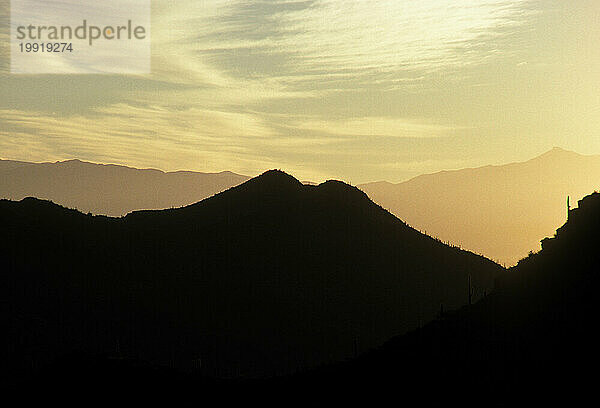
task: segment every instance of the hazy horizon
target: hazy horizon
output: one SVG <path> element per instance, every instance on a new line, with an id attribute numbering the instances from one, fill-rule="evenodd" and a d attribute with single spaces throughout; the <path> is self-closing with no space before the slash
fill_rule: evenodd
<path id="1" fill-rule="evenodd" d="M 487 257 L 506 266 L 514 264 L 529 253 L 540 249 L 540 240 L 551 235 L 566 218 L 566 196 L 571 197 L 571 207 L 576 209 L 578 200 L 598 189 L 600 177 L 600 155 L 584 155 L 558 148 L 553 149 L 526 161 L 424 174 L 400 183 L 380 181 L 356 185 L 375 202 L 415 228 L 429 235 Z M 27 163 L 23 164 L 0 160 L 0 198 L 19 200 L 29 196 L 45 199 L 85 212 L 113 216 L 122 216 L 136 210 L 173 208 L 193 204 L 244 182 L 257 175 L 240 175 L 226 171 L 217 173 L 203 173 L 184 171 L 166 173 L 156 169 L 143 169 L 70 160 L 61 162 Z M 292 177 L 298 176 L 284 168 Z M 301 180 L 306 184 L 316 180 Z"/>
<path id="2" fill-rule="evenodd" d="M 253 2 L 241 1 L 171 2 L 153 1 L 152 30 L 152 75 L 9 75 L 8 30 L 0 29 L 0 156 L 27 161 L 78 159 L 164 169 L 215 172 L 225 169 L 242 174 L 257 174 L 267 168 L 284 168 L 303 180 L 342 179 L 355 184 L 378 180 L 397 182 L 436 171 L 522 161 L 558 146 L 584 153 L 600 154 L 600 96 L 597 69 L 600 53 L 596 44 L 600 28 L 596 23 L 600 7 L 597 1 L 486 0 L 405 2 L 384 0 L 375 2 L 329 0 Z M 0 22 L 9 22 L 9 0 L 0 0 Z"/>
<path id="3" fill-rule="evenodd" d="M 212 171 L 206 171 L 202 169 L 176 168 L 172 170 L 167 170 L 157 167 L 138 166 L 126 163 L 108 162 L 99 162 L 73 157 L 63 159 L 31 161 L 0 156 L 0 161 L 8 161 L 39 164 L 47 164 L 71 162 L 79 162 L 103 166 L 115 166 L 138 170 L 142 170 L 157 171 L 165 174 L 184 173 L 213 174 L 230 173 L 251 178 L 259 175 L 269 170 L 281 170 L 293 176 L 302 182 L 315 183 L 321 183 L 330 180 L 338 180 L 353 185 L 365 185 L 381 183 L 397 184 L 401 184 L 423 176 L 434 175 L 439 173 L 454 172 L 465 170 L 470 170 L 488 167 L 497 167 L 526 162 L 534 159 L 554 151 L 561 151 L 575 154 L 579 156 L 588 157 L 600 156 L 600 154 L 586 154 L 556 146 L 550 149 L 533 156 L 520 161 L 489 163 L 471 167 L 443 168 L 434 171 L 416 174 L 403 179 L 396 180 L 380 179 L 375 179 L 354 183 L 349 180 L 324 176 L 324 178 L 316 180 L 306 180 L 302 179 L 291 171 L 281 167 L 265 168 L 253 174 L 243 174 L 235 172 L 225 168 Z"/>

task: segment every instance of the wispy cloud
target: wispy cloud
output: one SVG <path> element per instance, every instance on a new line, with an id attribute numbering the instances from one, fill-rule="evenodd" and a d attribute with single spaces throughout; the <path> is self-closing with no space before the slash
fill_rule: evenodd
<path id="1" fill-rule="evenodd" d="M 541 0 L 179 0 L 152 0 L 152 74 L 140 76 L 6 76 L 6 55 L 0 47 L 0 87 L 0 152 L 6 157 L 30 160 L 62 159 L 71 157 L 157 167 L 167 170 L 182 168 L 211 171 L 227 169 L 253 175 L 269 167 L 285 168 L 308 180 L 350 175 L 360 181 L 384 177 L 398 181 L 398 172 L 411 172 L 459 162 L 467 144 L 466 138 L 482 130 L 490 137 L 480 144 L 489 146 L 496 136 L 490 122 L 515 123 L 515 99 L 507 96 L 513 89 L 526 90 L 514 77 L 513 69 L 531 76 L 538 75 L 538 64 L 520 52 L 530 30 L 541 9 Z M 7 21 L 7 7 L 1 7 L 0 21 Z M 463 144 L 459 152 L 454 144 L 460 136 Z M 529 65 L 516 67 L 523 60 Z"/>
<path id="2" fill-rule="evenodd" d="M 290 1 L 238 1 L 218 2 L 219 15 L 210 15 L 203 21 L 198 21 L 197 37 L 188 39 L 193 41 L 197 59 L 204 59 L 222 67 L 229 74 L 247 78 L 268 77 L 279 77 L 289 86 L 309 87 L 309 80 L 315 89 L 327 82 L 349 81 L 368 86 L 374 77 L 380 81 L 387 77 L 391 83 L 411 72 L 426 72 L 478 63 L 495 52 L 494 43 L 512 28 L 524 23 L 530 12 L 524 7 L 531 0 L 432 0 L 410 1 L 386 0 L 374 1 L 352 0 Z"/>
<path id="3" fill-rule="evenodd" d="M 246 171 L 257 166 L 257 161 L 269 161 L 268 156 L 259 154 L 252 146 L 255 140 L 263 140 L 271 134 L 270 129 L 253 115 L 191 108 L 172 109 L 159 106 L 143 107 L 119 104 L 100 109 L 93 115 L 72 115 L 68 117 L 18 111 L 2 111 L 3 125 L 0 131 L 0 151 L 20 151 L 29 160 L 43 160 L 47 158 L 65 158 L 74 157 L 91 160 L 117 161 L 141 166 L 150 165 L 169 170 L 180 169 L 205 169 L 219 170 L 226 169 Z"/>
<path id="4" fill-rule="evenodd" d="M 453 134 L 462 128 L 439 125 L 429 123 L 425 120 L 421 122 L 399 118 L 379 117 L 361 117 L 341 120 L 306 120 L 293 123 L 292 126 L 317 132 L 342 136 L 383 136 L 413 138 L 416 137 L 438 137 Z"/>

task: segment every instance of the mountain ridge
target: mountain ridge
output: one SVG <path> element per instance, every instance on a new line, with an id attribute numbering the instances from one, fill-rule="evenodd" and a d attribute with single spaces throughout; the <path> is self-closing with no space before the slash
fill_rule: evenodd
<path id="1" fill-rule="evenodd" d="M 375 392 L 382 397 L 401 394 L 404 400 L 439 406 L 471 405 L 465 398 L 465 388 L 475 407 L 484 401 L 495 406 L 524 406 L 561 401 L 582 402 L 594 395 L 594 381 L 582 367 L 586 364 L 593 366 L 598 359 L 597 340 L 589 326 L 597 320 L 594 294 L 599 278 L 596 272 L 600 257 L 598 248 L 600 225 L 600 194 L 596 192 L 584 197 L 552 238 L 546 238 L 541 252 L 530 255 L 499 277 L 495 290 L 471 305 L 466 305 L 455 311 L 441 311 L 437 319 L 414 331 L 392 338 L 382 346 L 353 360 L 308 371 L 285 379 L 278 384 L 284 394 L 303 389 L 316 390 L 339 402 L 368 398 Z M 342 394 L 347 388 L 361 390 L 350 396 Z"/>
<path id="2" fill-rule="evenodd" d="M 66 161 L 34 163 L 0 160 L 0 197 L 17 200 L 30 196 L 51 200 L 66 206 L 97 214 L 120 216 L 137 209 L 161 209 L 190 204 L 248 180 L 248 177 L 227 171 L 216 173 L 205 173 L 185 171 L 166 172 L 156 169 L 139 169 L 120 165 L 91 163 L 76 159 Z"/>
<path id="3" fill-rule="evenodd" d="M 90 364 L 89 359 L 73 358 L 48 369 L 38 382 L 43 385 L 54 381 L 57 372 L 68 378 L 74 378 L 73 372 L 83 372 L 94 378 L 118 378 L 115 385 L 135 372 L 138 381 L 127 382 L 127 390 L 142 390 L 150 384 L 165 387 L 169 394 L 192 396 L 198 394 L 233 403 L 256 401 L 267 406 L 280 406 L 281 402 L 293 396 L 292 405 L 308 405 L 316 399 L 325 404 L 350 404 L 395 399 L 410 405 L 435 406 L 528 406 L 585 403 L 595 396 L 596 383 L 593 376 L 589 375 L 599 357 L 597 338 L 592 328 L 598 318 L 595 291 L 600 276 L 596 273 L 600 258 L 598 250 L 600 225 L 600 193 L 585 196 L 549 242 L 540 252 L 529 256 L 498 278 L 496 288 L 472 304 L 450 311 L 442 309 L 435 320 L 403 335 L 391 338 L 382 345 L 348 361 L 324 365 L 288 376 L 260 381 L 220 381 L 196 375 L 185 375 L 177 371 L 159 371 L 155 368 L 139 369 L 139 364 L 126 363 L 118 366 L 110 361 Z"/>
<path id="4" fill-rule="evenodd" d="M 457 245 L 506 265 L 513 265 L 531 251 L 539 250 L 539 237 L 550 236 L 566 215 L 566 197 L 570 195 L 572 203 L 600 185 L 600 156 L 580 154 L 560 148 L 555 148 L 526 161 L 425 174 L 401 183 L 382 181 L 357 185 L 373 200 L 413 227 L 443 241 Z M 46 163 L 41 170 L 38 165 L 19 161 L 12 172 L 3 171 L 0 160 L 0 197 L 18 200 L 27 196 L 46 198 L 71 208 L 77 208 L 84 212 L 120 216 L 136 210 L 178 208 L 192 204 L 246 181 L 247 177 L 225 171 L 207 174 L 183 171 L 165 172 L 153 169 L 141 170 L 113 165 L 97 165 L 73 159 L 56 171 L 51 170 L 57 163 Z M 102 175 L 88 176 L 87 171 L 75 171 L 66 177 L 64 172 L 79 166 L 102 169 Z"/>
<path id="5" fill-rule="evenodd" d="M 442 302 L 448 309 L 467 302 L 465 285 L 471 275 L 476 299 L 491 288 L 502 268 L 487 259 L 441 243 L 414 230 L 377 205 L 356 188 L 333 180 L 318 186 L 306 186 L 283 172 L 270 172 L 200 202 L 178 209 L 136 212 L 120 218 L 86 215 L 42 200 L 0 201 L 0 221 L 4 226 L 0 238 L 0 254 L 8 265 L 0 286 L 8 308 L 25 319 L 26 330 L 13 328 L 28 340 L 23 344 L 4 344 L 13 357 L 32 355 L 39 366 L 47 364 L 49 358 L 58 357 L 75 348 L 90 352 L 110 352 L 118 340 L 122 352 L 155 363 L 184 367 L 200 355 L 204 372 L 219 376 L 265 376 L 342 359 L 381 343 L 394 334 L 406 331 L 434 317 Z M 48 322 L 48 337 L 39 333 L 36 321 Z M 26 370 L 27 362 L 17 361 L 15 370 Z M 42 340 L 46 351 L 42 354 L 36 351 Z"/>
<path id="6" fill-rule="evenodd" d="M 403 181 L 397 182 L 392 182 L 385 180 L 380 180 L 358 184 L 358 186 L 365 186 L 381 184 L 391 185 L 395 186 L 411 182 L 411 181 L 438 175 L 442 174 L 457 173 L 468 171 L 474 171 L 486 169 L 500 168 L 510 166 L 520 165 L 526 163 L 534 162 L 548 158 L 554 158 L 558 156 L 568 156 L 580 158 L 600 158 L 600 155 L 596 154 L 588 155 L 569 150 L 557 146 L 532 158 L 521 161 L 517 161 L 500 164 L 491 164 L 479 166 L 456 169 L 435 171 L 435 172 L 421 174 Z"/>
<path id="7" fill-rule="evenodd" d="M 136 167 L 122 164 L 93 162 L 76 158 L 53 161 L 31 162 L 21 160 L 5 159 L 0 158 L 0 164 L 8 165 L 12 164 L 25 166 L 29 165 L 33 166 L 38 165 L 84 165 L 92 167 L 98 167 L 115 168 L 140 171 L 143 172 L 155 172 L 165 174 L 190 173 L 193 174 L 214 175 L 223 174 L 232 174 L 238 176 L 244 176 L 228 170 L 217 172 L 202 172 L 190 170 L 180 170 L 166 171 L 161 169 L 150 167 Z"/>
<path id="8" fill-rule="evenodd" d="M 566 200 L 569 195 L 573 202 L 600 187 L 600 155 L 582 155 L 559 148 L 555 148 L 530 160 L 502 165 L 448 171 L 419 176 L 405 182 L 395 184 L 378 182 L 359 185 L 372 199 L 417 229 L 485 256 L 507 265 L 513 265 L 530 251 L 538 251 L 540 237 L 549 236 L 566 218 Z"/>

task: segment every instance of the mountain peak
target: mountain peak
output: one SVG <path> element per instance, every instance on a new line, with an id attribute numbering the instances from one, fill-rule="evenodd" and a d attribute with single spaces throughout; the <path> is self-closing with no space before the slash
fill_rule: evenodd
<path id="1" fill-rule="evenodd" d="M 252 179 L 248 182 L 268 184 L 279 186 L 284 185 L 296 185 L 301 187 L 302 183 L 294 177 L 285 172 L 281 170 L 272 169 L 265 172 L 258 176 Z"/>
<path id="2" fill-rule="evenodd" d="M 56 161 L 55 164 L 80 164 L 87 163 L 79 159 L 70 159 L 68 160 Z"/>
<path id="3" fill-rule="evenodd" d="M 560 147 L 553 147 L 552 149 L 544 153 L 537 157 L 538 158 L 544 158 L 565 157 L 577 157 L 581 156 L 581 155 L 573 151 L 567 150 Z"/>
<path id="4" fill-rule="evenodd" d="M 280 170 L 268 170 L 260 175 L 251 179 L 236 187 L 233 189 L 239 192 L 244 191 L 252 191 L 259 194 L 279 195 L 283 193 L 300 191 L 303 186 L 301 182 L 292 176 Z"/>
<path id="5" fill-rule="evenodd" d="M 342 181 L 336 180 L 327 180 L 327 181 L 317 186 L 317 188 L 321 191 L 332 194 L 352 196 L 370 201 L 366 193 L 356 187 L 350 185 Z"/>
<path id="6" fill-rule="evenodd" d="M 556 146 L 547 152 L 547 154 L 559 154 L 563 155 L 566 154 L 578 154 L 573 151 L 569 150 Z"/>

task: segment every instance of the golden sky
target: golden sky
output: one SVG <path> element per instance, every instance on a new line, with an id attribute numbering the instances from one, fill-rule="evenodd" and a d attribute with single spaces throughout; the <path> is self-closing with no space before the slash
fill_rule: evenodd
<path id="1" fill-rule="evenodd" d="M 10 75 L 8 48 L 9 0 L 0 1 L 0 158 L 33 161 L 61 160 L 73 158 L 171 170 L 232 171 L 253 176 L 269 168 L 281 168 L 306 181 L 337 178 L 356 183 L 383 179 L 396 182 L 422 173 L 529 159 L 555 146 L 586 153 L 600 153 L 600 3 L 596 0 L 325 0 L 308 1 L 210 0 L 152 1 L 152 74 L 140 76 L 114 75 Z"/>

